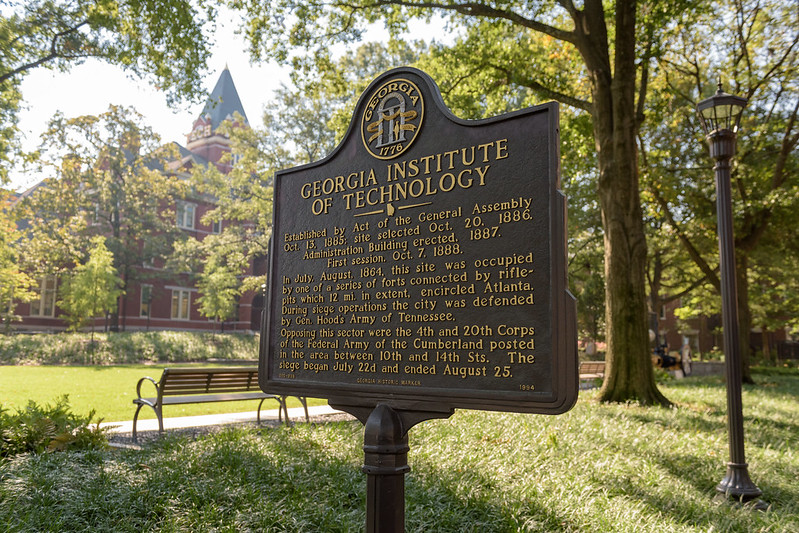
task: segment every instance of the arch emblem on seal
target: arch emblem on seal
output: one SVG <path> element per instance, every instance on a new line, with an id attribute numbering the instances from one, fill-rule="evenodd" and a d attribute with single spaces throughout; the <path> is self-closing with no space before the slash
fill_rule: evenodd
<path id="1" fill-rule="evenodd" d="M 424 100 L 416 84 L 404 78 L 396 78 L 386 81 L 375 89 L 369 97 L 361 119 L 361 135 L 365 148 L 376 158 L 385 160 L 394 158 L 405 152 L 419 134 L 424 114 Z"/>

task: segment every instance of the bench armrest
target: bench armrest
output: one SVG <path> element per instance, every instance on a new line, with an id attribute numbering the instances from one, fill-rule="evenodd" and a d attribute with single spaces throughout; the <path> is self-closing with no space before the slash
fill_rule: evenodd
<path id="1" fill-rule="evenodd" d="M 158 384 L 153 378 L 146 376 L 138 381 L 136 388 L 136 392 L 138 397 L 138 401 L 144 401 L 144 399 L 141 393 L 141 387 L 144 382 L 147 381 L 151 382 L 155 388 L 156 392 L 155 396 L 156 398 L 160 396 L 160 392 Z M 149 404 L 150 403 L 145 401 L 145 403 Z"/>

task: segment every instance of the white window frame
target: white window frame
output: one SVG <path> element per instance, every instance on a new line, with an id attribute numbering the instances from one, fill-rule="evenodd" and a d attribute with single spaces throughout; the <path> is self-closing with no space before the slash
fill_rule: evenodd
<path id="1" fill-rule="evenodd" d="M 50 274 L 42 277 L 37 291 L 40 297 L 30 302 L 29 315 L 41 317 L 55 317 L 57 282 L 57 276 Z"/>
<path id="2" fill-rule="evenodd" d="M 172 290 L 170 304 L 170 317 L 174 320 L 189 320 L 191 315 L 191 289 L 185 288 L 174 288 Z M 176 297 L 177 299 L 177 306 L 176 303 Z"/>
<path id="3" fill-rule="evenodd" d="M 176 204 L 176 223 L 179 228 L 194 230 L 195 228 L 196 204 L 190 202 L 178 201 Z"/>
<path id="4" fill-rule="evenodd" d="M 211 232 L 215 234 L 220 234 L 222 231 L 223 226 L 222 221 L 221 219 L 219 220 L 212 221 L 211 226 Z"/>

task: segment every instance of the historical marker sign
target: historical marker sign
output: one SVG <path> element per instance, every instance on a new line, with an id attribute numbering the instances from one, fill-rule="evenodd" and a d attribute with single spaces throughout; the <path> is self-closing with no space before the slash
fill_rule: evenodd
<path id="1" fill-rule="evenodd" d="M 274 223 L 267 303 L 262 334 L 260 383 L 268 392 L 328 398 L 332 403 L 370 407 L 382 402 L 404 410 L 436 411 L 469 408 L 556 414 L 570 409 L 577 397 L 575 306 L 567 289 L 565 236 L 566 216 L 565 200 L 559 189 L 558 104 L 552 103 L 481 121 L 464 121 L 453 116 L 446 108 L 433 81 L 419 70 L 403 68 L 385 73 L 371 84 L 359 101 L 349 131 L 339 147 L 325 160 L 276 173 Z"/>

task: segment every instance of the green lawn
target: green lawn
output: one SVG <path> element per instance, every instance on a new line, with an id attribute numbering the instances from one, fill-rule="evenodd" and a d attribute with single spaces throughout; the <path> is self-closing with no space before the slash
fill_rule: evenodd
<path id="1" fill-rule="evenodd" d="M 724 475 L 728 456 L 725 388 L 721 377 L 683 379 L 660 385 L 665 395 L 679 406 L 673 409 L 646 408 L 631 404 L 598 404 L 595 391 L 582 392 L 576 406 L 564 415 L 550 416 L 459 410 L 450 419 L 427 421 L 410 429 L 405 501 L 406 531 L 425 533 L 754 533 L 799 533 L 799 372 L 756 371 L 757 385 L 743 387 L 747 461 L 752 479 L 762 490 L 767 512 L 731 504 L 714 489 Z M 251 429 L 233 428 L 197 439 L 171 434 L 138 450 L 91 451 L 23 455 L 0 464 L 0 522 L 8 532 L 75 532 L 82 531 L 151 532 L 237 531 L 350 533 L 365 530 L 366 478 L 363 472 L 363 426 L 356 421 Z"/>
<path id="2" fill-rule="evenodd" d="M 30 399 L 40 404 L 53 402 L 61 395 L 68 395 L 72 411 L 78 414 L 86 414 L 93 408 L 99 417 L 108 422 L 132 420 L 135 408 L 131 401 L 136 397 L 136 384 L 141 377 L 149 376 L 158 381 L 165 366 L 173 367 L 186 366 L 172 363 L 167 365 L 72 366 L 0 366 L 0 405 L 7 409 L 15 410 L 25 406 Z M 253 411 L 257 408 L 258 402 L 248 401 L 170 406 L 164 409 L 165 417 Z M 143 408 L 139 418 L 156 418 L 151 409 Z M 154 389 L 149 383 L 143 387 L 143 393 L 150 397 L 155 395 Z M 277 408 L 277 402 L 266 401 L 263 409 Z M 300 406 L 297 398 L 289 398 L 289 407 Z M 309 405 L 323 404 L 324 400 L 309 400 Z M 206 364 L 190 366 L 227 366 Z"/>

